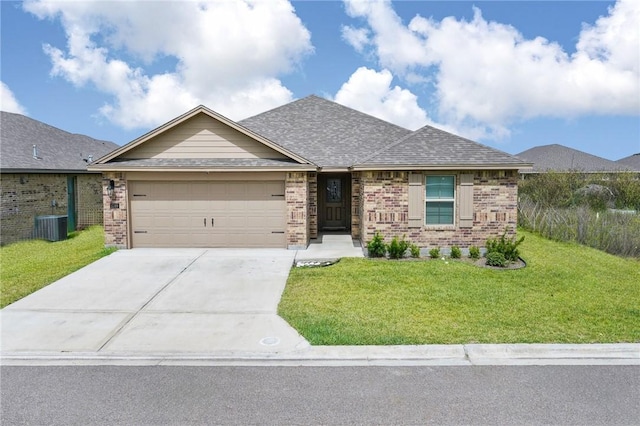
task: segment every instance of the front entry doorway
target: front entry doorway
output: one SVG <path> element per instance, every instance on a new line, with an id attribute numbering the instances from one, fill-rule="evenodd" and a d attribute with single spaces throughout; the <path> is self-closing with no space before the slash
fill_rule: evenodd
<path id="1" fill-rule="evenodd" d="M 339 174 L 322 174 L 318 175 L 318 191 L 319 229 L 323 231 L 330 231 L 349 230 L 351 219 L 350 215 L 351 201 L 351 178 L 349 173 L 341 173 Z"/>

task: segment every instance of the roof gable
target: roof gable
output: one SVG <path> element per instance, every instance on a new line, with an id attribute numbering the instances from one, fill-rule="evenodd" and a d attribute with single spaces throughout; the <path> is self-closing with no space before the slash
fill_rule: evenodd
<path id="1" fill-rule="evenodd" d="M 347 168 L 374 151 L 379 150 L 411 132 L 407 129 L 314 95 L 312 95 L 241 121 L 240 124 L 301 155 L 323 168 Z"/>
<path id="2" fill-rule="evenodd" d="M 531 172 L 562 171 L 607 172 L 612 172 L 628 170 L 630 167 L 585 152 L 557 144 L 552 144 L 535 147 L 517 154 L 518 157 L 534 164 Z"/>
<path id="3" fill-rule="evenodd" d="M 122 153 L 118 158 L 123 159 L 182 158 L 258 158 L 279 159 L 288 158 L 281 152 L 277 151 L 252 137 L 229 126 L 204 113 L 198 113 L 177 125 L 155 136 L 144 143 Z"/>
<path id="4" fill-rule="evenodd" d="M 203 106 L 198 107 L 153 130 L 95 162 L 98 169 L 100 165 L 124 162 L 134 160 L 163 159 L 167 160 L 186 159 L 280 159 L 292 161 L 301 164 L 308 164 L 307 160 L 270 141 L 262 136 Z"/>
<path id="5" fill-rule="evenodd" d="M 85 135 L 73 134 L 25 116 L 18 114 L 0 111 L 0 167 L 4 172 L 13 171 L 40 171 L 44 172 L 65 171 L 86 171 L 88 163 L 99 158 L 119 147 L 115 143 L 94 139 Z"/>
<path id="6" fill-rule="evenodd" d="M 378 169 L 391 168 L 405 168 L 409 167 L 417 169 L 488 168 L 515 169 L 529 167 L 527 163 L 512 155 L 430 126 L 424 126 L 381 150 L 372 154 L 355 165 L 353 169 L 362 169 L 373 168 Z"/>

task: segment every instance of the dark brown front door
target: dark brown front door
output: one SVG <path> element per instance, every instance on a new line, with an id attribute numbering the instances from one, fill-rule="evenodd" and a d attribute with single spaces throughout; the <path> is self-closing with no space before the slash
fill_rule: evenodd
<path id="1" fill-rule="evenodd" d="M 326 175 L 319 175 L 318 184 L 318 198 L 320 214 L 319 217 L 320 230 L 345 230 L 349 229 L 350 189 L 350 176 L 347 174 L 328 174 Z"/>

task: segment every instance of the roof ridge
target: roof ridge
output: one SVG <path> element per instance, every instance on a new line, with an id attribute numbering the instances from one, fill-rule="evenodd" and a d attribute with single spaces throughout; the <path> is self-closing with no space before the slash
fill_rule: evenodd
<path id="1" fill-rule="evenodd" d="M 361 164 L 365 164 L 366 161 L 377 156 L 401 143 L 408 138 L 415 134 L 417 130 L 411 132 L 397 140 L 398 141 L 393 142 L 389 145 L 381 149 L 362 159 L 353 165 Z M 425 127 L 424 125 L 423 128 Z"/>
<path id="2" fill-rule="evenodd" d="M 427 124 L 404 136 L 397 141 L 378 151 L 368 156 L 356 164 L 366 164 L 367 161 L 397 146 L 413 136 L 427 129 L 433 130 L 442 134 L 453 136 L 454 138 L 475 144 L 484 148 L 504 154 L 519 161 L 523 161 L 516 156 L 508 153 L 504 151 L 487 145 L 470 139 L 447 131 L 431 125 Z"/>

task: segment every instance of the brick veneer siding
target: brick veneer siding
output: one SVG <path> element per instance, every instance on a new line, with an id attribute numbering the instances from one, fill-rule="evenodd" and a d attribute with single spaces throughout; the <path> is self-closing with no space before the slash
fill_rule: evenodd
<path id="1" fill-rule="evenodd" d="M 361 224 L 363 244 L 370 241 L 377 230 L 388 240 L 395 236 L 401 237 L 406 234 L 407 240 L 423 248 L 439 247 L 447 249 L 454 245 L 464 248 L 474 245 L 484 247 L 487 238 L 502 234 L 506 227 L 512 235 L 517 225 L 517 173 L 513 171 L 465 171 L 461 173 L 474 173 L 474 184 L 473 195 L 474 205 L 473 224 L 471 228 L 459 228 L 457 220 L 454 226 L 424 226 L 417 228 L 408 228 L 408 172 L 362 172 L 360 177 L 361 195 Z M 456 203 L 458 203 L 458 192 L 456 192 Z"/>
<path id="2" fill-rule="evenodd" d="M 105 246 L 109 247 L 128 248 L 128 236 L 127 191 L 127 183 L 122 173 L 107 172 L 103 174 L 102 184 L 103 192 L 102 198 L 103 202 L 105 241 Z M 112 196 L 109 196 L 107 189 L 112 179 L 114 182 L 114 191 Z"/>
<path id="3" fill-rule="evenodd" d="M 317 180 L 317 173 L 313 172 L 308 173 L 309 183 L 309 238 L 318 238 L 318 198 L 317 187 L 318 189 Z"/>
<path id="4" fill-rule="evenodd" d="M 68 200 L 67 189 L 67 176 L 77 176 L 76 206 L 77 214 L 77 228 L 81 229 L 87 226 L 102 223 L 101 174 L 78 174 L 20 173 L 2 173 L 0 180 L 1 205 L 0 216 L 0 246 L 14 242 L 32 238 L 34 229 L 35 217 L 42 215 L 67 215 Z M 55 206 L 51 205 L 55 199 Z"/>
<path id="5" fill-rule="evenodd" d="M 351 175 L 351 236 L 355 239 L 359 239 L 361 235 L 360 228 L 361 224 L 360 215 L 361 209 L 362 207 L 360 202 L 361 198 L 360 172 L 353 172 Z"/>
<path id="6" fill-rule="evenodd" d="M 310 202 L 309 177 L 307 172 L 287 172 L 285 182 L 285 191 L 287 215 L 287 247 L 290 249 L 301 249 L 306 248 L 309 242 L 309 225 L 310 221 L 309 210 Z"/>

